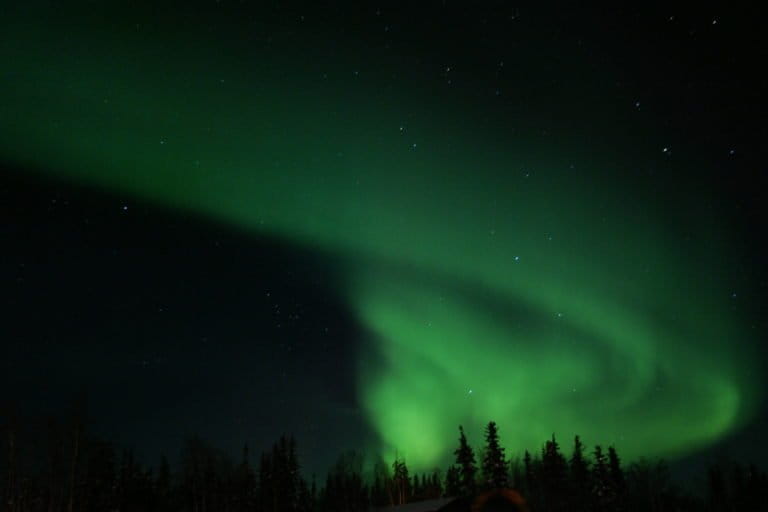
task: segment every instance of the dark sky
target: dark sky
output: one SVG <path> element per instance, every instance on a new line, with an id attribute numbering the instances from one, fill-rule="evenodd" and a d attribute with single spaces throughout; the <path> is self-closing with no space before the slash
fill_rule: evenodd
<path id="1" fill-rule="evenodd" d="M 67 414 L 77 397 L 86 396 L 91 431 L 140 452 L 150 462 L 177 450 L 195 432 L 234 454 L 245 441 L 262 450 L 285 431 L 296 435 L 306 468 L 320 472 L 345 448 L 404 450 L 430 464 L 445 461 L 409 430 L 446 422 L 448 445 L 435 448 L 450 453 L 458 420 L 481 424 L 492 416 L 519 439 L 573 426 L 595 443 L 604 435 L 631 454 L 667 455 L 685 468 L 729 451 L 737 457 L 768 456 L 759 433 L 768 423 L 761 383 L 766 359 L 764 239 L 766 42 L 758 13 L 733 9 L 681 11 L 646 8 L 518 8 L 506 2 L 432 2 L 421 5 L 231 2 L 223 1 L 152 5 L 37 2 L 3 7 L 0 88 L 0 283 L 3 396 L 28 418 Z M 452 333 L 498 333 L 526 340 L 513 350 L 496 341 L 465 341 L 509 363 L 510 383 L 495 390 L 482 376 L 499 372 L 488 361 L 456 351 Z M 582 404 L 559 396 L 557 377 L 535 375 L 534 366 L 569 376 L 563 387 L 590 389 Z M 688 389 L 692 401 L 723 400 L 692 411 L 689 444 L 678 404 Z M 423 336 L 409 321 L 416 315 L 441 319 L 446 331 Z M 489 267 L 540 260 L 519 278 Z M 494 398 L 468 405 L 451 401 L 455 389 Z M 614 323 L 626 332 L 641 324 L 648 335 L 614 338 Z M 449 310 L 419 309 L 437 295 Z M 566 243 L 553 257 L 541 253 L 546 243 Z M 478 230 L 498 240 L 486 248 L 474 237 Z M 584 418 L 605 405 L 613 416 Z M 720 417 L 734 395 L 734 417 Z M 634 273 L 649 260 L 651 278 Z M 457 317 L 466 331 L 449 327 Z"/>
<path id="2" fill-rule="evenodd" d="M 85 189 L 27 179 L 19 168 L 3 175 L 3 214 L 8 268 L 3 289 L 4 312 L 4 374 L 15 393 L 7 398 L 21 402 L 30 413 L 69 415 L 75 401 L 85 394 L 90 420 L 97 432 L 150 456 L 165 452 L 175 455 L 184 439 L 200 432 L 227 449 L 238 449 L 246 441 L 267 445 L 284 432 L 294 432 L 306 447 L 322 457 L 334 457 L 349 435 L 362 436 L 365 430 L 357 412 L 350 370 L 356 326 L 333 293 L 334 273 L 330 265 L 307 252 L 260 237 L 245 236 L 230 229 L 132 202 L 129 213 L 122 210 L 120 199 Z M 328 428 L 340 414 L 350 422 L 343 433 Z"/>

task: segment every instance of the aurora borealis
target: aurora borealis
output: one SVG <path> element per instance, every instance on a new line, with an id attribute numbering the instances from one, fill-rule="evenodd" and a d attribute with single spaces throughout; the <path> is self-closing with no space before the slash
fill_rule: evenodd
<path id="1" fill-rule="evenodd" d="M 340 279 L 337 291 L 362 329 L 354 371 L 355 394 L 374 438 L 367 449 L 389 457 L 402 453 L 414 467 L 430 468 L 447 462 L 459 423 L 476 436 L 490 419 L 497 421 L 509 454 L 537 446 L 553 432 L 616 445 L 625 456 L 682 456 L 704 449 L 752 421 L 763 400 L 754 319 L 734 305 L 743 287 L 741 244 L 715 188 L 689 172 L 702 161 L 687 149 L 696 143 L 643 115 L 646 101 L 601 95 L 601 84 L 622 80 L 621 66 L 606 66 L 547 92 L 548 58 L 564 73 L 589 64 L 572 49 L 530 44 L 529 56 L 516 58 L 497 47 L 488 59 L 495 80 L 478 100 L 480 74 L 420 47 L 408 54 L 405 43 L 359 48 L 354 29 L 324 45 L 333 29 L 319 21 L 304 30 L 299 12 L 284 16 L 291 22 L 269 32 L 259 10 L 234 6 L 195 13 L 129 8 L 129 3 L 67 10 L 41 2 L 2 17 L 0 158 L 42 176 L 130 197 L 301 247 L 331 262 Z M 432 64 L 439 88 L 422 76 Z M 371 26 L 390 26 L 369 12 Z"/>

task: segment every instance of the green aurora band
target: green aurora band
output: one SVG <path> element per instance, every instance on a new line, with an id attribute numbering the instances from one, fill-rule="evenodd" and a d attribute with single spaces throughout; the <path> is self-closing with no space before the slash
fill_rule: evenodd
<path id="1" fill-rule="evenodd" d="M 308 247 L 337 261 L 346 276 L 342 292 L 368 334 L 359 355 L 359 398 L 379 441 L 373 449 L 390 458 L 397 451 L 419 469 L 446 462 L 460 423 L 477 439 L 487 420 L 497 421 L 509 452 L 536 447 L 554 431 L 563 439 L 579 432 L 590 442 L 615 443 L 625 456 L 685 454 L 716 441 L 748 420 L 759 397 L 746 346 L 752 334 L 729 306 L 728 276 L 720 269 L 728 231 L 701 208 L 677 223 L 659 206 L 667 200 L 617 177 L 621 169 L 577 171 L 552 155 L 567 151 L 524 140 L 500 141 L 463 122 L 472 117 L 446 113 L 438 101 L 376 85 L 376 78 L 354 77 L 340 64 L 325 77 L 310 55 L 301 55 L 299 42 L 278 59 L 268 52 L 236 54 L 227 42 L 191 42 L 183 26 L 171 36 L 134 29 L 133 23 L 100 24 L 86 18 L 79 27 L 33 11 L 31 16 L 5 17 L 0 57 L 3 66 L 0 158 L 72 181 L 129 194 Z M 682 224 L 701 241 L 698 254 L 684 253 L 679 244 Z M 598 169 L 607 163 L 581 157 L 577 169 Z"/>

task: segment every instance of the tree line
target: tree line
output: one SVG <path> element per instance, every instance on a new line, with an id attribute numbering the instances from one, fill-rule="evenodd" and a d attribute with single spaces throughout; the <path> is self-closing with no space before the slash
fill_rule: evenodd
<path id="1" fill-rule="evenodd" d="M 501 440 L 497 423 L 490 421 L 484 429 L 484 444 L 476 453 L 461 426 L 453 455 L 454 462 L 444 469 L 412 473 L 403 457 L 388 461 L 378 458 L 368 469 L 361 453 L 354 451 L 343 452 L 321 481 L 302 474 L 295 437 L 285 434 L 256 458 L 245 445 L 238 461 L 226 455 L 198 436 L 185 441 L 176 469 L 163 456 L 154 468 L 140 463 L 130 449 L 118 450 L 113 444 L 101 441 L 89 434 L 80 420 L 64 426 L 50 421 L 32 442 L 19 442 L 20 426 L 12 419 L 3 426 L 4 449 L 0 461 L 2 484 L 0 511 L 17 512 L 356 512 L 444 497 L 469 498 L 489 489 L 511 487 L 523 494 L 532 511 L 565 512 L 761 511 L 768 505 L 768 478 L 753 465 L 723 464 L 710 467 L 705 477 L 705 492 L 700 496 L 691 495 L 674 484 L 664 461 L 637 460 L 625 466 L 614 446 L 595 446 L 589 451 L 577 435 L 569 452 L 566 456 L 554 434 L 538 450 L 507 458 Z"/>

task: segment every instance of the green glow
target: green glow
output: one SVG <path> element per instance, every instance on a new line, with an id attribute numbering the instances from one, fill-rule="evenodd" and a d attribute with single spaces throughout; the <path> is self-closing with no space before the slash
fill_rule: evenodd
<path id="1" fill-rule="evenodd" d="M 680 206 L 700 213 L 686 231 L 699 237 L 701 251 L 691 254 L 680 250 L 681 234 L 658 206 L 674 198 L 646 194 L 598 159 L 580 159 L 577 171 L 564 164 L 568 148 L 559 141 L 534 145 L 523 138 L 502 144 L 484 140 L 488 134 L 472 125 L 470 113 L 441 114 L 439 99 L 429 103 L 405 90 L 380 91 L 373 78 L 353 78 L 348 68 L 329 69 L 326 82 L 320 73 L 280 73 L 285 69 L 313 69 L 310 60 L 287 48 L 282 67 L 261 54 L 229 57 L 212 44 L 189 50 L 180 38 L 144 38 L 130 29 L 90 33 L 102 43 L 97 45 L 73 29 L 36 19 L 22 28 L 5 25 L 0 61 L 8 72 L 0 87 L 3 98 L 0 157 L 69 179 L 127 193 L 302 244 L 337 258 L 347 274 L 343 292 L 369 334 L 360 357 L 359 397 L 387 457 L 398 451 L 418 468 L 446 461 L 461 422 L 477 440 L 486 421 L 497 420 L 509 452 L 536 447 L 554 431 L 564 438 L 579 432 L 587 442 L 615 443 L 625 456 L 685 454 L 715 441 L 745 422 L 759 396 L 747 348 L 751 336 L 731 309 L 727 270 L 720 262 L 728 243 L 724 231 L 695 199 Z"/>

